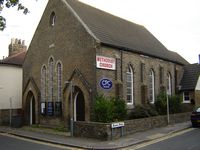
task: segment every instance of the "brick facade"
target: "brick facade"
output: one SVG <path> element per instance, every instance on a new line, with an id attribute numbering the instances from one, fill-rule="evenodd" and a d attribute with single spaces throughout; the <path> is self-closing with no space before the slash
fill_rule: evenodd
<path id="1" fill-rule="evenodd" d="M 170 73 L 172 81 L 171 86 L 172 84 L 172 94 L 175 94 L 176 89 L 178 86 L 180 82 L 181 77 L 183 73 L 183 69 L 182 66 L 174 63 L 155 58 L 138 54 L 126 51 L 111 48 L 103 46 L 97 50 L 97 55 L 101 55 L 109 57 L 116 58 L 118 63 L 117 65 L 117 69 L 115 71 L 109 70 L 97 69 L 97 83 L 96 81 L 97 88 L 97 92 L 100 93 L 104 93 L 104 95 L 109 96 L 116 96 L 116 91 L 118 91 L 117 86 L 119 84 L 121 84 L 122 88 L 120 88 L 120 93 L 122 98 L 126 100 L 126 72 L 129 64 L 130 65 L 131 65 L 133 69 L 134 73 L 134 92 L 135 105 L 143 104 L 142 103 L 142 98 L 143 100 L 145 93 L 146 95 L 146 99 L 144 100 L 146 104 L 148 101 L 148 90 L 147 92 L 148 85 L 148 81 L 149 83 L 148 77 L 150 69 L 154 70 L 155 76 L 155 95 L 159 94 L 159 93 L 162 88 L 167 86 L 167 73 Z M 109 78 L 113 81 L 114 85 L 112 89 L 110 90 L 104 90 L 100 87 L 99 82 L 103 77 L 105 77 Z M 160 81 L 160 77 L 159 70 L 161 66 L 163 69 L 163 81 L 161 85 Z M 143 75 L 143 79 L 141 82 L 141 64 L 145 65 L 144 66 Z M 142 90 L 144 86 L 146 90 L 142 92 Z"/>
<path id="2" fill-rule="evenodd" d="M 47 86 L 48 84 L 48 64 L 49 58 L 53 57 L 54 63 L 54 82 L 53 101 L 56 101 L 57 91 L 56 78 L 57 80 L 56 69 L 56 63 L 61 61 L 62 65 L 62 89 L 63 93 L 62 106 L 62 113 L 66 122 L 69 115 L 69 101 L 70 97 L 68 85 L 65 85 L 65 81 L 72 80 L 74 85 L 80 88 L 84 94 L 86 115 L 85 119 L 89 120 L 90 116 L 91 96 L 90 92 L 95 90 L 94 86 L 92 86 L 92 89 L 87 89 L 84 84 L 81 77 L 79 77 L 75 70 L 76 68 L 84 75 L 84 79 L 88 82 L 89 85 L 94 85 L 96 80 L 95 75 L 95 45 L 94 40 L 88 33 L 70 10 L 65 8 L 67 6 L 63 6 L 62 2 L 53 1 L 48 4 L 38 27 L 29 48 L 23 67 L 24 72 L 23 77 L 24 80 L 23 85 L 24 93 L 27 93 L 30 89 L 26 87 L 28 81 L 32 78 L 39 89 L 40 90 L 41 73 L 41 69 L 43 65 L 47 66 Z M 55 12 L 56 18 L 55 26 L 52 27 L 49 23 L 49 17 L 52 12 Z M 28 102 L 26 97 L 24 94 L 23 102 L 24 106 Z M 40 111 L 40 99 L 37 99 L 38 103 L 36 107 Z M 55 117 L 46 117 L 47 120 L 51 120 Z M 39 111 L 36 111 L 36 116 L 40 116 Z M 40 95 L 33 95 L 36 97 L 40 97 Z M 48 89 L 46 92 L 48 96 Z M 44 120 L 46 118 L 41 116 Z M 44 122 L 49 122 L 47 121 L 41 121 Z M 49 121 L 50 123 L 54 121 Z"/>
<path id="3" fill-rule="evenodd" d="M 33 109 L 35 123 L 53 125 L 63 124 L 67 127 L 69 125 L 70 115 L 70 109 L 73 108 L 75 110 L 74 104 L 79 109 L 78 101 L 84 100 L 84 108 L 81 108 L 84 113 L 84 120 L 89 121 L 92 115 L 92 107 L 94 103 L 94 98 L 97 93 L 102 93 L 107 96 L 118 96 L 126 100 L 126 73 L 128 64 L 132 66 L 134 73 L 134 97 L 135 105 L 143 103 L 142 101 L 147 102 L 148 96 L 148 75 L 151 68 L 155 73 L 155 95 L 158 94 L 162 86 L 166 87 L 166 79 L 167 73 L 170 73 L 172 80 L 172 93 L 175 93 L 176 86 L 177 86 L 182 75 L 182 66 L 171 62 L 152 57 L 141 55 L 136 53 L 123 50 L 102 45 L 87 29 L 70 7 L 66 5 L 64 5 L 62 1 L 50 0 L 47 6 L 31 43 L 24 62 L 23 69 L 23 107 L 26 113 L 30 113 L 29 107 L 31 98 L 34 98 Z M 57 99 L 58 92 L 57 77 L 58 79 L 56 68 L 58 62 L 60 62 L 62 66 L 62 115 L 56 116 L 41 115 L 41 70 L 44 65 L 46 68 L 46 86 L 45 90 L 46 100 L 47 103 L 50 98 L 49 86 L 50 80 L 49 73 L 50 75 L 49 61 L 52 57 L 53 63 L 53 84 L 52 88 L 53 96 L 53 108 Z M 116 59 L 116 70 L 96 69 L 96 55 L 99 55 L 114 58 Z M 108 90 L 104 90 L 100 87 L 99 82 L 104 77 L 111 79 L 113 83 L 112 89 Z M 159 71 L 160 65 L 164 70 L 163 85 L 160 84 Z M 74 105 L 71 108 L 70 100 L 71 97 L 70 92 L 71 92 L 70 85 L 66 83 L 73 83 L 72 104 Z M 141 63 L 144 64 L 143 82 L 141 80 Z M 52 25 L 51 19 L 52 13 L 55 15 L 55 23 Z M 82 112 L 78 111 L 74 114 L 79 118 Z M 27 124 L 30 124 L 30 116 L 27 116 Z M 48 110 L 46 102 L 46 112 Z M 128 107 L 131 109 L 134 107 L 130 106 Z M 144 99 L 143 95 L 146 95 Z M 175 86 L 175 81 L 177 82 Z"/>

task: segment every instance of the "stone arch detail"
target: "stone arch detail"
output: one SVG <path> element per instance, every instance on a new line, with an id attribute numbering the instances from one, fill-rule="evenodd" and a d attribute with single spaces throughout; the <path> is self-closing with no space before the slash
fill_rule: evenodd
<path id="1" fill-rule="evenodd" d="M 68 82 L 72 82 L 73 86 L 73 95 L 72 93 L 73 105 L 74 103 L 74 99 L 76 95 L 76 89 L 79 89 L 82 93 L 84 98 L 85 108 L 85 121 L 89 121 L 90 119 L 90 110 L 91 106 L 92 92 L 91 87 L 84 76 L 83 75 L 76 67 L 73 72 Z M 70 95 L 71 91 L 70 84 L 65 84 L 65 86 L 63 92 L 64 94 L 63 109 L 64 107 L 63 112 L 64 118 L 67 118 L 64 120 L 69 120 L 70 118 L 70 97 L 71 99 Z M 69 122 L 64 122 L 67 124 L 69 124 Z M 74 109 L 74 106 L 73 107 Z"/>
<path id="2" fill-rule="evenodd" d="M 39 123 L 39 105 L 40 95 L 40 91 L 35 82 L 33 78 L 30 78 L 27 83 L 23 91 L 23 102 L 22 102 L 24 114 L 25 120 L 25 124 L 29 124 L 28 121 L 28 119 L 26 115 L 27 114 L 29 113 L 29 110 L 27 105 L 31 102 L 30 101 L 31 96 L 35 97 L 34 98 L 34 109 L 35 107 L 34 113 L 36 114 L 32 114 L 35 116 L 35 120 L 34 123 L 37 124 Z"/>

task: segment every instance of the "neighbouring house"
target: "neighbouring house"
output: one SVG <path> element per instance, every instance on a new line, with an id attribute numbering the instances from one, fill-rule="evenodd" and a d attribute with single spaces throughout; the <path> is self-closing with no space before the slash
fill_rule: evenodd
<path id="1" fill-rule="evenodd" d="M 26 124 L 38 124 L 58 126 L 62 124 L 68 127 L 71 117 L 75 121 L 91 121 L 92 109 L 95 102 L 95 96 L 98 94 L 123 98 L 126 102 L 130 112 L 136 105 L 148 103 L 154 103 L 156 96 L 163 88 L 171 95 L 177 91 L 183 72 L 183 67 L 189 63 L 175 52 L 170 51 L 149 32 L 145 27 L 112 15 L 75 0 L 49 0 L 45 10 L 31 42 L 23 66 L 23 106 Z"/>
<path id="2" fill-rule="evenodd" d="M 200 64 L 196 63 L 198 64 L 194 64 L 186 65 L 184 68 L 184 72 L 183 77 L 180 84 L 180 91 L 182 92 L 183 96 L 183 103 L 191 103 L 197 105 L 195 106 L 199 106 L 200 104 Z"/>
<path id="3" fill-rule="evenodd" d="M 25 46 L 24 41 L 22 41 L 17 39 L 13 39 L 12 38 L 11 43 L 9 46 L 9 56 L 0 61 L 0 111 L 0 124 L 8 124 L 10 121 L 10 115 L 14 116 L 20 113 L 21 113 L 22 107 L 22 77 L 23 75 L 22 66 L 26 52 L 27 47 Z"/>

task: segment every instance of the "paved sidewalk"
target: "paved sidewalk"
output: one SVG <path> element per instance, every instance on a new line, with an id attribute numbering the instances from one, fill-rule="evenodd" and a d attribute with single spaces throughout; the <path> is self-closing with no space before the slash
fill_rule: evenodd
<path id="1" fill-rule="evenodd" d="M 2 133 L 6 133 L 18 136 L 32 139 L 50 143 L 63 145 L 65 146 L 69 146 L 86 149 L 117 149 L 137 144 L 145 142 L 152 140 L 169 135 L 171 134 L 185 129 L 191 127 L 191 123 L 189 121 L 187 122 L 181 123 L 165 126 L 167 127 L 156 128 L 149 130 L 141 132 L 139 132 L 126 136 L 123 137 L 119 139 L 110 141 L 102 141 L 93 139 L 83 138 L 70 137 L 70 134 L 66 132 L 53 132 L 46 130 L 38 129 L 30 130 L 26 129 L 29 127 L 17 128 L 13 128 L 2 126 L 0 126 L 0 132 Z"/>

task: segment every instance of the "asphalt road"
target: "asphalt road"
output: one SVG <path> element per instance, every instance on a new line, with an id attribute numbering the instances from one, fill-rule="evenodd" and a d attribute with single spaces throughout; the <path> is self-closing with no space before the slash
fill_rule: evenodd
<path id="1" fill-rule="evenodd" d="M 60 146 L 61 145 L 56 145 L 48 143 L 41 142 L 28 139 L 26 139 L 10 135 L 6 134 L 1 134 L 0 132 L 0 150 L 65 150 L 71 150 L 75 149 L 75 148 Z"/>
<path id="2" fill-rule="evenodd" d="M 183 132 L 183 134 L 178 134 L 177 136 L 171 137 L 165 139 L 160 141 L 160 139 L 158 142 L 154 142 L 150 143 L 145 146 L 145 144 L 143 144 L 142 148 L 134 148 L 132 149 L 143 150 L 200 150 L 200 129 L 196 129 L 198 128 L 194 129 L 188 130 L 188 132 Z"/>

